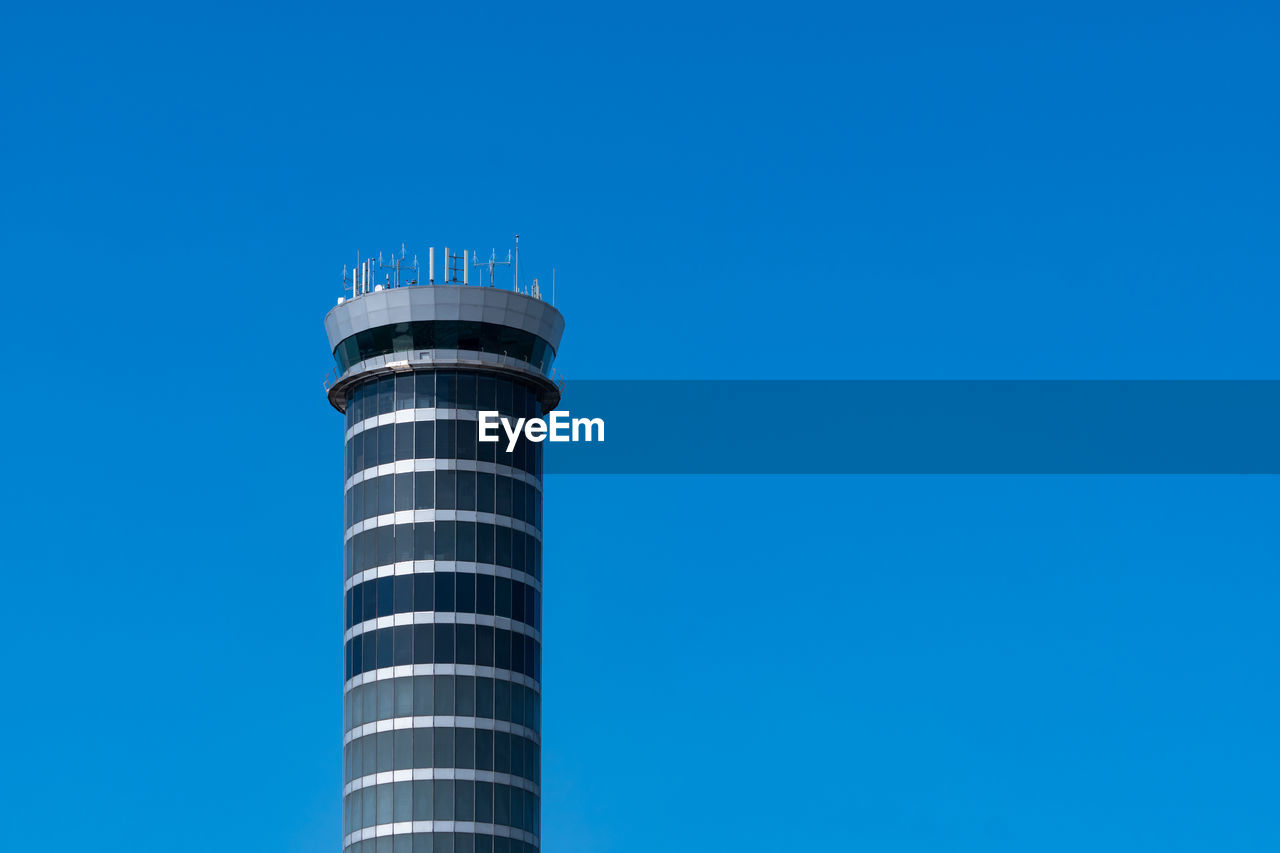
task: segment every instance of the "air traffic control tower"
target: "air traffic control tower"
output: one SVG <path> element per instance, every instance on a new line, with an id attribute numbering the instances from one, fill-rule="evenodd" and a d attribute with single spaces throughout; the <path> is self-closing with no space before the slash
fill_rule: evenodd
<path id="1" fill-rule="evenodd" d="M 435 250 L 427 277 L 401 259 L 360 263 L 347 280 L 348 293 L 323 321 L 338 367 L 327 387 L 330 404 L 345 415 L 344 528 L 343 853 L 532 853 L 540 847 L 542 552 L 542 444 L 521 441 L 508 453 L 505 443 L 478 442 L 477 411 L 496 410 L 509 417 L 541 416 L 559 404 L 560 391 L 550 368 L 565 325 L 559 311 L 541 299 L 535 281 L 528 293 L 493 285 L 494 260 L 476 266 L 489 269 L 489 285 L 469 283 L 467 254 L 445 251 L 443 283 L 435 284 Z"/>

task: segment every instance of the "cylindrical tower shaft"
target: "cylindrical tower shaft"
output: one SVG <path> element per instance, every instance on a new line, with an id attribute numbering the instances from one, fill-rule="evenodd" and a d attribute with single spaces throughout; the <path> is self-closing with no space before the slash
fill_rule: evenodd
<path id="1" fill-rule="evenodd" d="M 564 325 L 558 311 L 537 299 L 493 288 L 422 285 L 364 294 L 332 309 L 324 321 L 341 375 L 328 394 L 334 406 L 345 413 L 344 592 L 343 853 L 532 853 L 540 847 L 542 444 L 521 441 L 514 447 L 478 440 L 478 411 L 495 410 L 511 418 L 540 416 L 557 405 L 560 391 L 546 376 Z"/>

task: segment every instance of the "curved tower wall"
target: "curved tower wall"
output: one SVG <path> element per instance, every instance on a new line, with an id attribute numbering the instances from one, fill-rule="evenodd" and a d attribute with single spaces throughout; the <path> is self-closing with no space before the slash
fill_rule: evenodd
<path id="1" fill-rule="evenodd" d="M 542 573 L 542 444 L 520 441 L 511 453 L 505 443 L 478 442 L 477 411 L 497 410 L 510 417 L 540 416 L 557 406 L 560 391 L 547 376 L 564 327 L 560 313 L 534 297 L 494 288 L 427 284 L 358 295 L 329 311 L 324 323 L 341 375 L 328 391 L 331 404 L 345 414 L 343 644 L 343 853 L 530 853 L 540 847 Z"/>

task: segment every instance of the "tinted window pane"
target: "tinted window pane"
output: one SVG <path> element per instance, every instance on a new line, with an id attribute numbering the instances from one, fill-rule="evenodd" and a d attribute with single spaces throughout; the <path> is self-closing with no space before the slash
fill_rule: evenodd
<path id="1" fill-rule="evenodd" d="M 435 488 L 433 471 L 421 471 L 413 473 L 414 483 L 414 509 L 431 509 L 434 505 L 434 494 Z"/>
<path id="2" fill-rule="evenodd" d="M 455 592 L 455 575 L 451 572 L 439 572 L 434 575 L 435 599 L 435 611 L 440 612 L 450 612 L 454 610 Z"/>
<path id="3" fill-rule="evenodd" d="M 368 488 L 377 489 L 377 514 L 388 514 L 394 511 L 394 482 L 392 477 L 379 477 L 371 481 L 366 481 Z"/>
<path id="4" fill-rule="evenodd" d="M 397 666 L 413 664 L 412 642 L 413 626 L 398 626 L 393 629 L 393 662 Z"/>
<path id="5" fill-rule="evenodd" d="M 460 716 L 475 716 L 475 678 L 471 676 L 457 676 L 455 680 L 455 700 L 456 704 L 455 713 Z"/>
<path id="6" fill-rule="evenodd" d="M 432 820 L 434 811 L 433 805 L 433 780 L 415 780 L 413 784 L 413 820 L 418 821 Z M 419 848 L 416 843 L 418 838 L 431 839 L 428 834 L 414 835 L 415 841 L 414 853 L 420 853 L 420 849 L 426 853 L 431 853 L 430 846 Z M 430 763 L 424 764 L 419 763 L 417 759 L 417 739 L 415 739 L 415 766 L 421 767 L 430 766 Z M 425 742 L 430 743 L 430 738 L 422 738 Z M 429 748 L 425 754 L 430 755 Z"/>
<path id="7" fill-rule="evenodd" d="M 381 617 L 391 615 L 394 611 L 394 577 L 383 577 L 376 580 L 376 595 L 377 601 L 376 616 Z"/>
<path id="8" fill-rule="evenodd" d="M 460 561 L 474 562 L 476 555 L 476 546 L 475 542 L 476 526 L 475 522 L 456 522 L 456 559 Z"/>
<path id="9" fill-rule="evenodd" d="M 394 461 L 394 424 L 387 424 L 377 428 L 378 438 L 378 448 L 377 465 L 386 464 Z"/>
<path id="10" fill-rule="evenodd" d="M 449 372 L 442 372 L 437 374 L 437 408 L 456 408 L 457 400 L 457 379 L 456 374 Z"/>
<path id="11" fill-rule="evenodd" d="M 408 524 L 395 525 L 395 562 L 411 561 L 413 557 L 413 524 Z"/>
<path id="12" fill-rule="evenodd" d="M 394 612 L 399 613 L 413 612 L 413 575 L 396 575 L 394 579 Z"/>
<path id="13" fill-rule="evenodd" d="M 391 377 L 386 377 L 378 380 L 378 414 L 384 414 L 393 411 L 394 399 L 394 379 Z"/>
<path id="14" fill-rule="evenodd" d="M 476 511 L 493 513 L 495 505 L 495 474 L 484 472 L 476 473 Z"/>
<path id="15" fill-rule="evenodd" d="M 476 625 L 476 664 L 482 666 L 493 666 L 495 662 L 495 651 L 494 646 L 495 630 L 492 626 Z"/>
<path id="16" fill-rule="evenodd" d="M 475 664 L 476 646 L 476 634 L 474 625 L 458 624 L 455 628 L 455 662 L 461 664 Z"/>
<path id="17" fill-rule="evenodd" d="M 435 560 L 455 560 L 455 523 L 450 521 L 440 521 L 436 523 L 435 540 Z"/>
<path id="18" fill-rule="evenodd" d="M 498 379 L 496 383 L 497 405 L 497 409 L 501 414 L 509 417 L 514 414 L 513 403 L 513 390 L 511 382 L 505 379 Z"/>
<path id="19" fill-rule="evenodd" d="M 498 524 L 495 528 L 496 552 L 496 563 L 501 566 L 508 567 L 512 566 L 512 532 L 511 528 Z"/>
<path id="20" fill-rule="evenodd" d="M 477 409 L 491 411 L 496 410 L 496 386 L 494 377 L 486 375 L 480 375 L 477 379 Z"/>
<path id="21" fill-rule="evenodd" d="M 455 766 L 455 730 L 447 727 L 437 727 L 432 730 L 434 735 L 433 756 L 433 766 L 451 768 Z"/>
<path id="22" fill-rule="evenodd" d="M 468 613 L 475 613 L 475 575 L 470 573 L 459 573 L 455 575 L 456 598 L 455 603 L 457 612 Z"/>
<path id="23" fill-rule="evenodd" d="M 477 473 L 472 471 L 456 471 L 457 486 L 456 501 L 456 508 L 462 510 L 476 510 Z"/>
<path id="24" fill-rule="evenodd" d="M 397 375 L 395 388 L 396 402 L 396 409 L 411 409 L 415 406 L 414 375 L 410 373 Z"/>
<path id="25" fill-rule="evenodd" d="M 478 431 L 477 422 L 468 420 L 457 421 L 457 458 L 472 460 L 477 458 Z"/>
<path id="26" fill-rule="evenodd" d="M 436 458 L 451 459 L 456 457 L 456 421 L 445 420 L 436 422 Z"/>
<path id="27" fill-rule="evenodd" d="M 509 478 L 501 476 L 497 478 L 496 487 L 496 512 L 501 515 L 511 516 L 512 512 L 512 482 Z"/>
<path id="28" fill-rule="evenodd" d="M 445 676 L 436 676 L 434 684 L 434 695 L 435 711 L 437 715 L 449 716 L 455 713 L 455 681 L 454 676 Z"/>
<path id="29" fill-rule="evenodd" d="M 413 609 L 420 612 L 428 612 L 434 610 L 434 589 L 433 576 L 429 574 L 418 574 L 415 579 Z"/>
<path id="30" fill-rule="evenodd" d="M 434 629 L 434 663 L 454 663 L 454 643 L 453 624 L 435 624 Z"/>
<path id="31" fill-rule="evenodd" d="M 434 663 L 434 635 L 433 626 L 429 624 L 419 624 L 413 626 L 414 632 L 414 656 L 413 663 L 418 664 L 427 664 Z M 415 692 L 415 707 L 418 707 L 419 700 Z M 424 584 L 428 589 L 430 584 Z"/>
<path id="32" fill-rule="evenodd" d="M 436 507 L 440 509 L 456 509 L 456 472 L 451 470 L 441 470 L 436 472 Z"/>
<path id="33" fill-rule="evenodd" d="M 434 780 L 435 793 L 434 802 L 435 820 L 454 820 L 454 793 L 452 780 Z"/>
<path id="34" fill-rule="evenodd" d="M 430 408 L 434 406 L 434 373 L 428 373 L 425 372 L 416 374 L 415 392 L 415 404 L 417 408 Z"/>
<path id="35" fill-rule="evenodd" d="M 414 457 L 421 459 L 435 458 L 435 421 L 418 421 L 415 425 L 415 444 Z"/>
<path id="36" fill-rule="evenodd" d="M 475 761 L 476 769 L 487 770 L 493 770 L 493 734 L 491 730 L 477 730 L 475 738 Z"/>
<path id="37" fill-rule="evenodd" d="M 477 393 L 476 374 L 463 372 L 457 375 L 457 408 L 474 410 L 476 406 Z"/>
<path id="38" fill-rule="evenodd" d="M 413 458 L 414 452 L 414 422 L 408 422 L 395 424 L 395 460 L 404 460 Z"/>
<path id="39" fill-rule="evenodd" d="M 395 511 L 409 510 L 414 508 L 413 493 L 414 473 L 400 473 L 394 475 L 395 489 Z"/>
<path id="40" fill-rule="evenodd" d="M 487 564 L 495 564 L 495 529 L 494 525 L 481 522 L 476 524 L 476 562 Z"/>
<path id="41" fill-rule="evenodd" d="M 415 522 L 414 545 L 414 560 L 429 560 L 434 559 L 434 522 Z"/>
<path id="42" fill-rule="evenodd" d="M 494 615 L 495 581 L 494 576 L 486 574 L 476 574 L 476 613 Z"/>

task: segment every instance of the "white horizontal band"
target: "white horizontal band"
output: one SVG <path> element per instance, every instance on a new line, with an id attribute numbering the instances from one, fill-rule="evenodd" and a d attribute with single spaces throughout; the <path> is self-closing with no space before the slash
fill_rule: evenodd
<path id="1" fill-rule="evenodd" d="M 479 410 L 450 408 L 424 407 L 425 408 L 401 409 L 390 412 L 367 417 L 347 428 L 344 434 L 344 441 L 348 441 L 356 434 L 376 427 L 393 424 L 422 421 L 457 420 L 479 421 Z"/>
<path id="2" fill-rule="evenodd" d="M 494 462 L 463 459 L 439 459 L 431 457 L 405 459 L 366 467 L 348 477 L 344 483 L 344 492 L 349 490 L 356 483 L 391 474 L 441 470 L 472 471 L 502 475 L 512 479 L 520 480 L 541 490 L 541 482 L 539 478 L 519 468 Z"/>
<path id="3" fill-rule="evenodd" d="M 371 517 L 352 525 L 344 532 L 344 544 L 356 534 L 380 527 L 417 522 L 455 521 L 482 522 L 517 530 L 533 537 L 541 543 L 541 532 L 532 525 L 509 516 L 471 510 L 453 510 L 418 509 L 405 510 Z"/>
<path id="4" fill-rule="evenodd" d="M 344 593 L 361 583 L 383 577 L 416 574 L 430 575 L 434 572 L 442 572 L 482 574 L 519 581 L 542 592 L 542 583 L 531 575 L 509 567 L 465 561 L 425 561 L 405 561 L 373 567 L 351 576 L 344 583 Z"/>
<path id="5" fill-rule="evenodd" d="M 344 684 L 344 694 L 361 685 L 394 678 L 427 675 L 456 675 L 497 678 L 527 687 L 540 694 L 541 690 L 539 682 L 521 673 L 495 667 L 455 664 L 419 664 L 384 667 L 364 672 L 347 680 Z"/>
<path id="6" fill-rule="evenodd" d="M 484 717 L 454 716 L 406 716 L 386 719 L 355 726 L 344 734 L 343 743 L 344 747 L 356 739 L 383 732 L 407 729 L 454 728 L 468 728 L 490 730 L 517 735 L 540 745 L 540 736 L 530 728 L 524 726 Z"/>
<path id="7" fill-rule="evenodd" d="M 381 628 L 401 627 L 420 624 L 456 624 L 479 625 L 498 628 L 522 634 L 541 643 L 541 633 L 525 623 L 504 617 L 484 614 L 462 613 L 450 611 L 415 611 L 405 613 L 393 614 L 359 622 L 346 630 L 343 637 L 344 643 L 359 635 L 369 633 Z"/>
<path id="8" fill-rule="evenodd" d="M 461 833 L 486 834 L 511 838 L 541 847 L 537 836 L 522 830 L 497 824 L 481 823 L 461 821 L 405 821 L 403 822 L 378 824 L 351 833 L 344 837 L 343 842 L 344 846 L 360 841 L 384 836 L 417 833 Z"/>
<path id="9" fill-rule="evenodd" d="M 454 780 L 487 782 L 520 788 L 540 796 L 540 787 L 523 777 L 510 774 L 484 770 L 456 768 L 415 768 L 381 772 L 359 777 L 346 784 L 343 789 L 343 797 L 347 796 L 366 787 L 397 782 L 436 780 Z"/>

